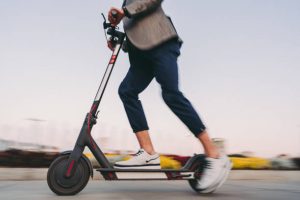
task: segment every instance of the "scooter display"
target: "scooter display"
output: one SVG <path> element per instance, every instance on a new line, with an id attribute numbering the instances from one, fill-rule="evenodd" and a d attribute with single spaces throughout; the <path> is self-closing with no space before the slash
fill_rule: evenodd
<path id="1" fill-rule="evenodd" d="M 195 155 L 189 159 L 185 165 L 180 169 L 116 169 L 109 162 L 100 148 L 96 143 L 91 135 L 91 131 L 97 120 L 99 111 L 98 108 L 111 75 L 121 48 L 125 39 L 126 35 L 117 28 L 106 22 L 105 16 L 102 14 L 104 19 L 103 26 L 105 34 L 109 35 L 111 40 L 115 42 L 115 47 L 109 61 L 97 92 L 92 105 L 84 120 L 82 127 L 73 150 L 61 153 L 51 164 L 48 170 L 47 177 L 47 183 L 51 190 L 58 195 L 74 195 L 80 192 L 87 184 L 90 178 L 93 177 L 93 170 L 94 170 L 90 161 L 83 153 L 85 147 L 88 147 L 101 167 L 101 168 L 95 170 L 100 172 L 104 179 L 110 181 L 133 180 L 182 180 L 187 181 L 194 191 L 201 193 L 211 193 L 219 186 L 217 185 L 205 190 L 198 189 L 198 182 L 201 178 L 204 166 L 206 164 L 204 155 Z M 116 17 L 116 13 L 112 14 Z"/>

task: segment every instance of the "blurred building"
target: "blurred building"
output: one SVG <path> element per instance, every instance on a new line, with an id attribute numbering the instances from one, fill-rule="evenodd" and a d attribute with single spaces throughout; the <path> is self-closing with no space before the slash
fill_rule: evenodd
<path id="1" fill-rule="evenodd" d="M 15 142 L 17 141 L 4 140 L 0 139 L 0 151 L 5 151 L 9 149 L 16 149 L 28 151 L 32 151 L 49 152 L 58 152 L 59 150 L 59 148 L 52 146 L 41 145 L 29 143 Z"/>

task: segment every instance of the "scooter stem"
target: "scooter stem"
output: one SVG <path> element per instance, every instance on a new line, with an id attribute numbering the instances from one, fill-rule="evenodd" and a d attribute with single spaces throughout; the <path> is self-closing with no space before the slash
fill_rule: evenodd
<path id="1" fill-rule="evenodd" d="M 73 150 L 69 157 L 67 166 L 64 174 L 66 178 L 70 178 L 75 172 L 77 164 L 86 146 L 90 149 L 96 159 L 102 167 L 107 168 L 112 168 L 109 163 L 105 156 L 92 137 L 91 134 L 92 127 L 96 124 L 97 120 L 98 108 L 109 80 L 115 64 L 121 48 L 123 44 L 125 37 L 125 33 L 118 31 L 115 27 L 107 26 L 107 34 L 111 36 L 116 42 L 116 46 L 112 54 L 97 92 L 90 110 L 85 119 Z"/>

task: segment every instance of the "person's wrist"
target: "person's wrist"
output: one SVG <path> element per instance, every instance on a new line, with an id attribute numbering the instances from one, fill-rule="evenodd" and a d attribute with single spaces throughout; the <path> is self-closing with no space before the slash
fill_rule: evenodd
<path id="1" fill-rule="evenodd" d="M 125 16 L 129 18 L 131 17 L 131 16 L 126 7 L 123 7 L 122 10 L 124 14 L 123 16 Z"/>
<path id="2" fill-rule="evenodd" d="M 125 15 L 124 10 L 122 9 L 120 9 L 120 13 L 123 18 Z"/>

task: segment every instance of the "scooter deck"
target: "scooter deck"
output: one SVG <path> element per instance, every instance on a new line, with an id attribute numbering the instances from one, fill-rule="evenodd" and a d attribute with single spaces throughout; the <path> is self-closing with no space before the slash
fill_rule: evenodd
<path id="1" fill-rule="evenodd" d="M 134 169 L 106 168 L 101 168 L 97 169 L 102 175 L 105 179 L 106 180 L 186 180 L 195 179 L 195 169 L 194 164 L 201 163 L 204 165 L 204 155 L 199 154 L 190 158 L 184 166 L 180 169 Z M 200 176 L 199 172 L 201 173 L 201 169 L 200 172 L 199 169 L 196 176 Z"/>
<path id="2" fill-rule="evenodd" d="M 187 169 L 183 168 L 179 169 L 129 169 L 113 168 L 98 168 L 100 169 L 96 169 L 96 171 L 103 172 L 150 172 L 148 173 L 155 172 L 192 172 Z"/>
<path id="3" fill-rule="evenodd" d="M 193 179 L 194 177 L 194 172 L 184 168 L 180 169 L 129 169 L 109 168 L 100 168 L 96 170 L 99 171 L 103 176 L 106 180 L 184 180 Z"/>

